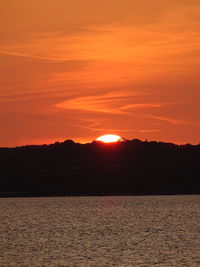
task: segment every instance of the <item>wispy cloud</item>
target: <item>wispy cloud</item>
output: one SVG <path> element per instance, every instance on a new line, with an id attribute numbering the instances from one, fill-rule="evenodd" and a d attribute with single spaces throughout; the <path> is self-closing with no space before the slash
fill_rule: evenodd
<path id="1" fill-rule="evenodd" d="M 76 97 L 59 103 L 55 105 L 56 108 L 68 110 L 76 110 L 83 111 L 91 113 L 102 113 L 120 115 L 128 117 L 136 117 L 142 119 L 156 120 L 175 125 L 195 125 L 200 124 L 197 122 L 193 122 L 181 119 L 159 115 L 151 114 L 152 109 L 160 113 L 162 109 L 168 106 L 176 105 L 177 103 L 170 102 L 162 103 L 138 103 L 138 99 L 136 104 L 130 103 L 136 101 L 137 97 L 142 96 L 142 93 L 138 92 L 125 91 L 123 92 L 114 92 L 106 93 L 99 95 L 93 95 Z M 121 130 L 117 129 L 96 127 L 80 126 L 91 130 L 102 131 Z M 140 133 L 155 132 L 161 131 L 157 129 L 145 129 L 139 131 Z M 129 132 L 129 129 L 125 129 L 124 132 Z"/>
<path id="2" fill-rule="evenodd" d="M 142 129 L 144 130 L 140 130 L 137 132 L 144 133 L 154 133 L 161 132 L 161 130 L 159 129 Z"/>
<path id="3" fill-rule="evenodd" d="M 127 104 L 131 101 L 133 101 L 134 97 L 140 96 L 143 94 L 137 91 L 133 92 L 129 91 L 125 91 L 123 92 L 115 92 L 107 93 L 99 95 L 94 95 L 84 96 L 78 97 L 64 101 L 55 105 L 55 107 L 65 109 L 79 110 L 84 111 L 95 112 L 115 114 L 121 115 L 125 115 L 131 114 L 129 110 L 144 108 L 158 108 L 162 106 L 161 104 L 141 103 L 143 104 Z"/>
<path id="4" fill-rule="evenodd" d="M 97 60 L 104 60 L 118 62 L 131 62 L 135 67 L 142 63 L 147 62 L 147 59 L 151 61 L 151 64 L 161 64 L 161 58 L 171 62 L 177 59 L 174 57 L 179 54 L 179 62 L 180 60 L 180 54 L 187 53 L 192 50 L 193 54 L 196 47 L 197 49 L 200 38 L 197 30 L 193 26 L 193 32 L 184 30 L 183 25 L 181 34 L 179 31 L 181 26 L 172 28 L 172 24 L 158 23 L 155 25 L 138 25 L 130 22 L 125 25 L 117 23 L 113 24 L 97 25 L 93 24 L 86 26 L 80 26 L 78 31 L 71 33 L 71 34 L 63 32 L 42 33 L 32 33 L 31 38 L 20 43 L 1 45 L 0 48 L 0 53 L 3 54 L 53 61 L 82 60 L 94 61 Z M 148 67 L 142 64 L 144 70 Z M 165 49 L 165 54 L 163 54 L 163 49 Z M 186 59 L 189 60 L 195 62 L 191 59 Z"/>
<path id="5" fill-rule="evenodd" d="M 131 110 L 141 108 L 159 108 L 163 107 L 164 104 L 152 103 L 141 103 L 139 104 L 129 104 L 122 107 L 120 108 L 123 110 Z"/>
<path id="6" fill-rule="evenodd" d="M 19 50 L 17 46 L 13 47 L 11 47 L 8 49 L 3 48 L 2 50 L 0 47 L 0 53 L 1 55 L 5 55 L 21 57 L 36 59 L 40 59 L 52 61 L 57 61 L 60 59 L 56 57 L 42 55 L 42 56 L 35 54 L 31 54 L 31 53 L 27 51 L 27 53 L 24 53 L 17 50 Z"/>
<path id="7" fill-rule="evenodd" d="M 147 117 L 157 120 L 165 122 L 176 125 L 200 125 L 200 122 L 196 122 L 184 120 L 176 119 L 170 117 L 155 115 L 148 114 L 147 116 L 146 114 Z"/>
<path id="8" fill-rule="evenodd" d="M 71 124 L 71 126 L 76 127 L 84 128 L 84 129 L 96 132 L 107 133 L 111 132 L 112 133 L 127 133 L 136 132 L 135 130 L 131 129 L 114 128 L 113 126 L 112 128 L 106 127 L 108 128 L 104 127 L 100 127 L 102 126 L 100 124 L 99 127 L 91 126 L 89 126 L 81 124 Z"/>

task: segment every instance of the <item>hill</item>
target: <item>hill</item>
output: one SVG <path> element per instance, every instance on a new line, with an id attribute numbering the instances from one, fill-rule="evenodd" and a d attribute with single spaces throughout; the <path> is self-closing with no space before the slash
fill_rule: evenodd
<path id="1" fill-rule="evenodd" d="M 134 138 L 134 140 L 115 143 L 106 144 L 99 142 L 94 142 L 86 144 L 79 144 L 67 139 L 65 142 L 39 146 L 30 146 L 11 148 L 0 148 L 0 196 L 30 196 L 73 195 L 108 195 L 129 194 L 133 195 L 154 194 L 200 194 L 200 189 L 199 185 L 200 177 L 200 145 L 176 145 L 171 143 L 155 142 L 143 142 Z"/>

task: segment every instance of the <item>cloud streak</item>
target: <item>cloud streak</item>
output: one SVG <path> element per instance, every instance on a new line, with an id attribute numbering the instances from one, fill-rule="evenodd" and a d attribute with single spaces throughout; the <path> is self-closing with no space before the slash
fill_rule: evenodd
<path id="1" fill-rule="evenodd" d="M 181 120 L 168 117 L 164 116 L 154 115 L 147 114 L 149 115 L 146 115 L 147 117 L 157 120 L 169 123 L 175 125 L 200 125 L 200 122 L 186 121 L 188 120 Z"/>
<path id="2" fill-rule="evenodd" d="M 99 95 L 94 95 L 84 96 L 78 97 L 61 102 L 55 105 L 55 107 L 68 110 L 77 110 L 91 112 L 106 113 L 120 115 L 126 115 L 131 114 L 130 110 L 136 110 L 142 108 L 158 108 L 162 106 L 162 104 L 147 103 L 137 104 L 129 104 L 130 101 L 133 101 L 134 97 L 138 98 L 136 97 L 143 95 L 142 93 L 138 92 L 125 91 L 123 92 L 115 92 L 107 93 Z"/>
<path id="3" fill-rule="evenodd" d="M 160 121 L 174 125 L 199 125 L 199 122 L 193 122 L 185 120 L 178 119 L 165 116 L 153 114 L 150 113 L 152 109 L 161 111 L 160 110 L 167 106 L 176 105 L 176 103 L 141 103 L 129 104 L 132 102 L 138 97 L 144 95 L 139 92 L 135 91 L 135 92 L 126 91 L 122 92 L 112 92 L 99 95 L 93 95 L 76 97 L 59 103 L 55 104 L 55 107 L 60 109 L 67 110 L 76 110 L 84 112 L 105 114 L 126 116 L 131 117 L 136 117 L 141 119 L 143 118 Z M 161 131 L 157 129 L 155 130 L 141 130 L 140 133 L 155 132 Z M 99 128 L 91 127 L 86 127 L 86 128 L 95 130 L 99 131 Z M 125 129 L 125 133 L 130 131 Z M 106 130 L 111 130 L 110 128 Z M 145 112 L 148 111 L 148 114 Z"/>

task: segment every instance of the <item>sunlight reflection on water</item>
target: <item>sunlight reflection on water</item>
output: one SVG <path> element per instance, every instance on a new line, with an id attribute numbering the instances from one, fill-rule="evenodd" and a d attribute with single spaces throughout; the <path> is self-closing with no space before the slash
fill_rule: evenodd
<path id="1" fill-rule="evenodd" d="M 0 266 L 48 266 L 91 267 L 118 266 L 122 267 L 139 266 L 159 266 L 174 267 L 188 266 L 192 267 L 200 266 L 200 228 L 199 224 L 200 218 L 199 206 L 200 202 L 200 196 L 142 196 L 138 197 L 83 197 L 49 198 L 20 198 L 0 199 Z"/>

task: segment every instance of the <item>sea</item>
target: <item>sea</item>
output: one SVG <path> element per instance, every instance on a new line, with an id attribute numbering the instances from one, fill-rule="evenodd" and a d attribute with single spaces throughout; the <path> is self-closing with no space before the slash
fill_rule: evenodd
<path id="1" fill-rule="evenodd" d="M 58 197 L 36 198 L 0 198 L 0 267 L 29 266 L 89 267 L 133 267 L 149 267 L 153 266 L 160 267 L 200 267 L 200 195 L 181 195 L 177 196 L 112 196 L 90 197 Z"/>

